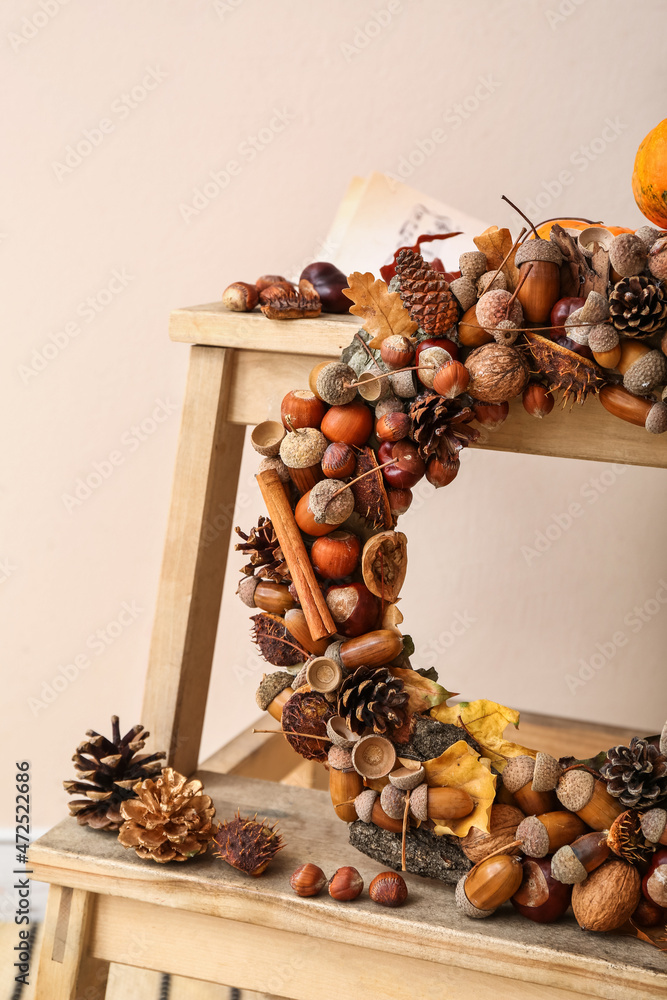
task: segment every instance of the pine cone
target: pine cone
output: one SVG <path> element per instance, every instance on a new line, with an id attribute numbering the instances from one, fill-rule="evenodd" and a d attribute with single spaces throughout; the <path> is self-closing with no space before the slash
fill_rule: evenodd
<path id="1" fill-rule="evenodd" d="M 622 279 L 614 285 L 609 297 L 609 306 L 612 323 L 617 330 L 630 337 L 643 338 L 663 329 L 667 323 L 667 297 L 661 283 L 653 278 L 641 275 Z"/>
<path id="2" fill-rule="evenodd" d="M 233 820 L 220 825 L 215 837 L 214 850 L 215 855 L 239 870 L 253 876 L 261 875 L 278 851 L 284 847 L 284 842 L 274 826 L 269 826 L 266 820 L 262 823 L 256 822 L 256 813 L 253 819 L 241 817 L 238 810 Z"/>
<path id="3" fill-rule="evenodd" d="M 607 791 L 627 807 L 640 809 L 654 806 L 667 796 L 667 758 L 657 748 L 644 739 L 632 738 L 628 747 L 622 745 L 611 748 L 607 754 L 607 759 L 600 769 L 600 773 L 607 781 Z"/>
<path id="4" fill-rule="evenodd" d="M 338 714 L 345 718 L 346 724 L 354 733 L 361 734 L 367 727 L 372 727 L 375 733 L 384 734 L 405 724 L 408 698 L 402 681 L 392 675 L 388 668 L 361 666 L 345 679 L 339 691 Z"/>
<path id="5" fill-rule="evenodd" d="M 420 254 L 405 248 L 398 255 L 396 262 L 396 270 L 400 283 L 400 296 L 411 317 L 425 333 L 432 337 L 444 336 L 458 320 L 458 310 L 456 300 L 449 289 L 449 284 L 441 273 L 433 270 L 425 262 Z"/>
<path id="6" fill-rule="evenodd" d="M 260 515 L 256 528 L 252 528 L 249 535 L 245 534 L 238 526 L 234 529 L 244 541 L 234 546 L 235 550 L 245 552 L 250 558 L 250 562 L 242 568 L 242 572 L 248 576 L 255 575 L 261 578 L 281 583 L 289 583 L 291 579 L 288 567 L 270 519 Z"/>
<path id="7" fill-rule="evenodd" d="M 411 437 L 417 445 L 419 453 L 424 460 L 435 453 L 444 463 L 448 458 L 457 457 L 460 450 L 479 438 L 479 431 L 467 425 L 474 419 L 474 412 L 461 397 L 448 400 L 436 393 L 427 392 L 417 397 L 411 404 L 409 412 L 412 422 Z"/>
<path id="8" fill-rule="evenodd" d="M 144 779 L 160 772 L 166 752 L 158 752 L 148 755 L 136 756 L 137 751 L 142 750 L 149 735 L 140 724 L 135 726 L 121 739 L 118 716 L 112 716 L 112 736 L 110 741 L 91 729 L 85 734 L 90 738 L 80 744 L 72 758 L 79 780 L 64 781 L 63 785 L 68 794 L 81 794 L 87 797 L 69 801 L 70 815 L 75 816 L 79 825 L 88 825 L 94 829 L 119 830 L 123 820 L 119 807 L 122 802 L 135 797 L 134 786 Z"/>
<path id="9" fill-rule="evenodd" d="M 124 848 L 134 848 L 139 857 L 162 863 L 173 860 L 184 861 L 205 852 L 215 832 L 211 821 L 216 812 L 209 795 L 202 794 L 203 784 L 199 779 L 189 779 L 167 766 L 156 780 L 146 779 L 135 786 L 137 798 L 121 803 L 121 811 L 124 821 L 117 838 Z"/>

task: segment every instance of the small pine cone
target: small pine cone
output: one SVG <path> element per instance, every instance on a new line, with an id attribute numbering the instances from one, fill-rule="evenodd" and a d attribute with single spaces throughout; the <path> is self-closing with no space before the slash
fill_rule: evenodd
<path id="1" fill-rule="evenodd" d="M 239 527 L 234 528 L 236 532 L 244 541 L 235 546 L 235 550 L 243 552 L 250 558 L 250 562 L 242 568 L 242 572 L 248 576 L 255 575 L 260 578 L 280 582 L 290 583 L 290 574 L 271 520 L 260 515 L 257 525 L 251 529 L 249 534 L 244 533 Z"/>
<path id="2" fill-rule="evenodd" d="M 643 275 L 625 278 L 615 284 L 609 297 L 609 308 L 612 321 L 615 328 L 626 336 L 643 339 L 663 329 L 667 324 L 667 296 L 661 283 L 654 278 Z"/>
<path id="3" fill-rule="evenodd" d="M 282 838 L 276 829 L 276 824 L 270 827 L 265 819 L 262 823 L 257 822 L 256 815 L 252 818 L 243 817 L 238 810 L 236 816 L 230 821 L 220 825 L 214 839 L 214 854 L 240 871 L 253 876 L 261 876 L 275 855 L 285 846 Z"/>
<path id="4" fill-rule="evenodd" d="M 80 744 L 72 758 L 77 775 L 76 779 L 63 782 L 65 790 L 71 795 L 78 794 L 86 797 L 69 801 L 70 814 L 76 817 L 79 825 L 89 825 L 92 829 L 118 830 L 124 821 L 119 808 L 123 802 L 136 797 L 134 786 L 139 782 L 160 772 L 163 766 L 161 762 L 167 755 L 163 751 L 137 757 L 149 735 L 140 724 L 121 737 L 118 716 L 112 716 L 112 735 L 110 740 L 92 730 L 87 731 L 87 739 Z"/>
<path id="5" fill-rule="evenodd" d="M 458 306 L 454 296 L 449 289 L 449 284 L 441 273 L 433 270 L 427 265 L 420 254 L 408 249 L 403 249 L 398 255 L 396 262 L 396 271 L 400 281 L 400 296 L 411 317 L 430 338 L 444 336 L 458 320 Z"/>
<path id="6" fill-rule="evenodd" d="M 411 405 L 409 412 L 412 422 L 411 437 L 417 445 L 420 456 L 425 460 L 436 453 L 442 461 L 449 457 L 456 457 L 461 449 L 479 438 L 479 432 L 468 424 L 474 419 L 474 411 L 467 405 L 463 396 L 448 400 L 436 393 L 428 392 L 417 397 Z"/>
<path id="7" fill-rule="evenodd" d="M 600 769 L 600 773 L 607 781 L 607 791 L 629 809 L 644 809 L 659 805 L 667 796 L 667 757 L 661 753 L 659 749 L 645 740 L 632 737 L 629 746 L 617 746 L 610 749 L 607 754 L 607 759 Z"/>
<path id="8" fill-rule="evenodd" d="M 375 733 L 383 735 L 405 724 L 408 698 L 401 680 L 392 676 L 388 668 L 361 666 L 345 679 L 339 691 L 338 714 L 345 718 L 348 728 L 359 735 L 371 726 Z"/>
<path id="9" fill-rule="evenodd" d="M 215 810 L 210 797 L 203 793 L 203 783 L 198 779 L 189 779 L 167 766 L 156 780 L 148 779 L 134 786 L 137 798 L 121 803 L 121 811 L 124 821 L 119 833 L 119 841 L 125 848 L 134 848 L 139 857 L 163 863 L 173 860 L 184 861 L 205 852 L 214 834 L 212 822 Z"/>

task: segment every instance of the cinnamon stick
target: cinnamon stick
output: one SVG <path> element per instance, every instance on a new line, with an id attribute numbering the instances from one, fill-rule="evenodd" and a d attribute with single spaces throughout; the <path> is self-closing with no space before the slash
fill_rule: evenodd
<path id="1" fill-rule="evenodd" d="M 271 521 L 277 536 L 294 584 L 312 637 L 316 640 L 332 635 L 337 631 L 325 600 L 320 589 L 299 529 L 277 473 L 272 469 L 267 469 L 256 476 Z"/>

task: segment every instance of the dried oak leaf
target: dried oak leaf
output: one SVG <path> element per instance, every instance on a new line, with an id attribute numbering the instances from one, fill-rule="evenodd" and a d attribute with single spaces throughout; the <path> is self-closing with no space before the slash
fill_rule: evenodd
<path id="1" fill-rule="evenodd" d="M 369 473 L 357 482 L 352 484 L 351 488 L 355 499 L 355 511 L 359 514 L 374 528 L 380 527 L 391 528 L 393 524 L 393 519 L 381 471 L 379 470 L 375 454 L 372 448 L 366 447 L 359 450 L 355 472 L 355 478 L 365 473 Z"/>
<path id="2" fill-rule="evenodd" d="M 361 562 L 362 573 L 365 585 L 373 594 L 392 605 L 397 599 L 405 579 L 407 568 L 407 537 L 401 532 L 390 530 L 372 536 L 364 545 Z"/>
<path id="3" fill-rule="evenodd" d="M 499 267 L 504 258 L 512 248 L 513 242 L 510 231 L 506 228 L 500 229 L 495 225 L 487 229 L 479 236 L 474 238 L 474 242 L 478 250 L 486 255 L 489 270 L 493 271 Z M 514 263 L 515 249 L 503 265 L 502 270 L 506 277 L 508 290 L 514 291 L 519 280 L 519 272 Z"/>
<path id="4" fill-rule="evenodd" d="M 474 803 L 474 809 L 468 816 L 458 819 L 450 819 L 447 825 L 436 824 L 433 831 L 438 836 L 449 834 L 458 837 L 465 837 L 473 826 L 487 833 L 489 829 L 491 809 L 495 796 L 496 777 L 490 771 L 490 762 L 480 757 L 465 741 L 461 740 L 452 745 L 438 757 L 424 762 L 428 785 L 432 787 L 448 787 L 461 788 L 468 792 Z"/>
<path id="5" fill-rule="evenodd" d="M 349 312 L 362 318 L 364 329 L 373 336 L 368 347 L 377 349 L 388 336 L 395 335 L 409 336 L 417 330 L 417 323 L 413 321 L 404 305 L 398 292 L 389 292 L 386 283 L 369 272 L 363 274 L 355 272 L 348 277 L 349 288 L 343 289 L 343 293 L 354 303 L 350 308 Z"/>

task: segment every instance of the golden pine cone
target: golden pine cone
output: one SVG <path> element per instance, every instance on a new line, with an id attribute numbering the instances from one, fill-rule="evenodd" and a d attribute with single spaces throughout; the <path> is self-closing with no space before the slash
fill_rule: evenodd
<path id="1" fill-rule="evenodd" d="M 121 813 L 125 821 L 119 831 L 119 841 L 125 848 L 134 848 L 140 858 L 149 858 L 158 862 L 183 861 L 205 852 L 215 833 L 211 820 L 216 813 L 211 798 L 203 792 L 203 783 L 198 779 L 189 779 L 167 766 L 156 780 L 147 779 L 135 786 L 137 798 L 121 803 Z"/>
<path id="2" fill-rule="evenodd" d="M 214 850 L 215 855 L 246 874 L 257 876 L 262 874 L 278 851 L 284 847 L 284 843 L 276 828 L 276 824 L 269 826 L 266 820 L 261 823 L 257 822 L 257 813 L 253 818 L 241 817 L 238 810 L 236 816 L 230 821 L 220 825 L 216 834 Z"/>

